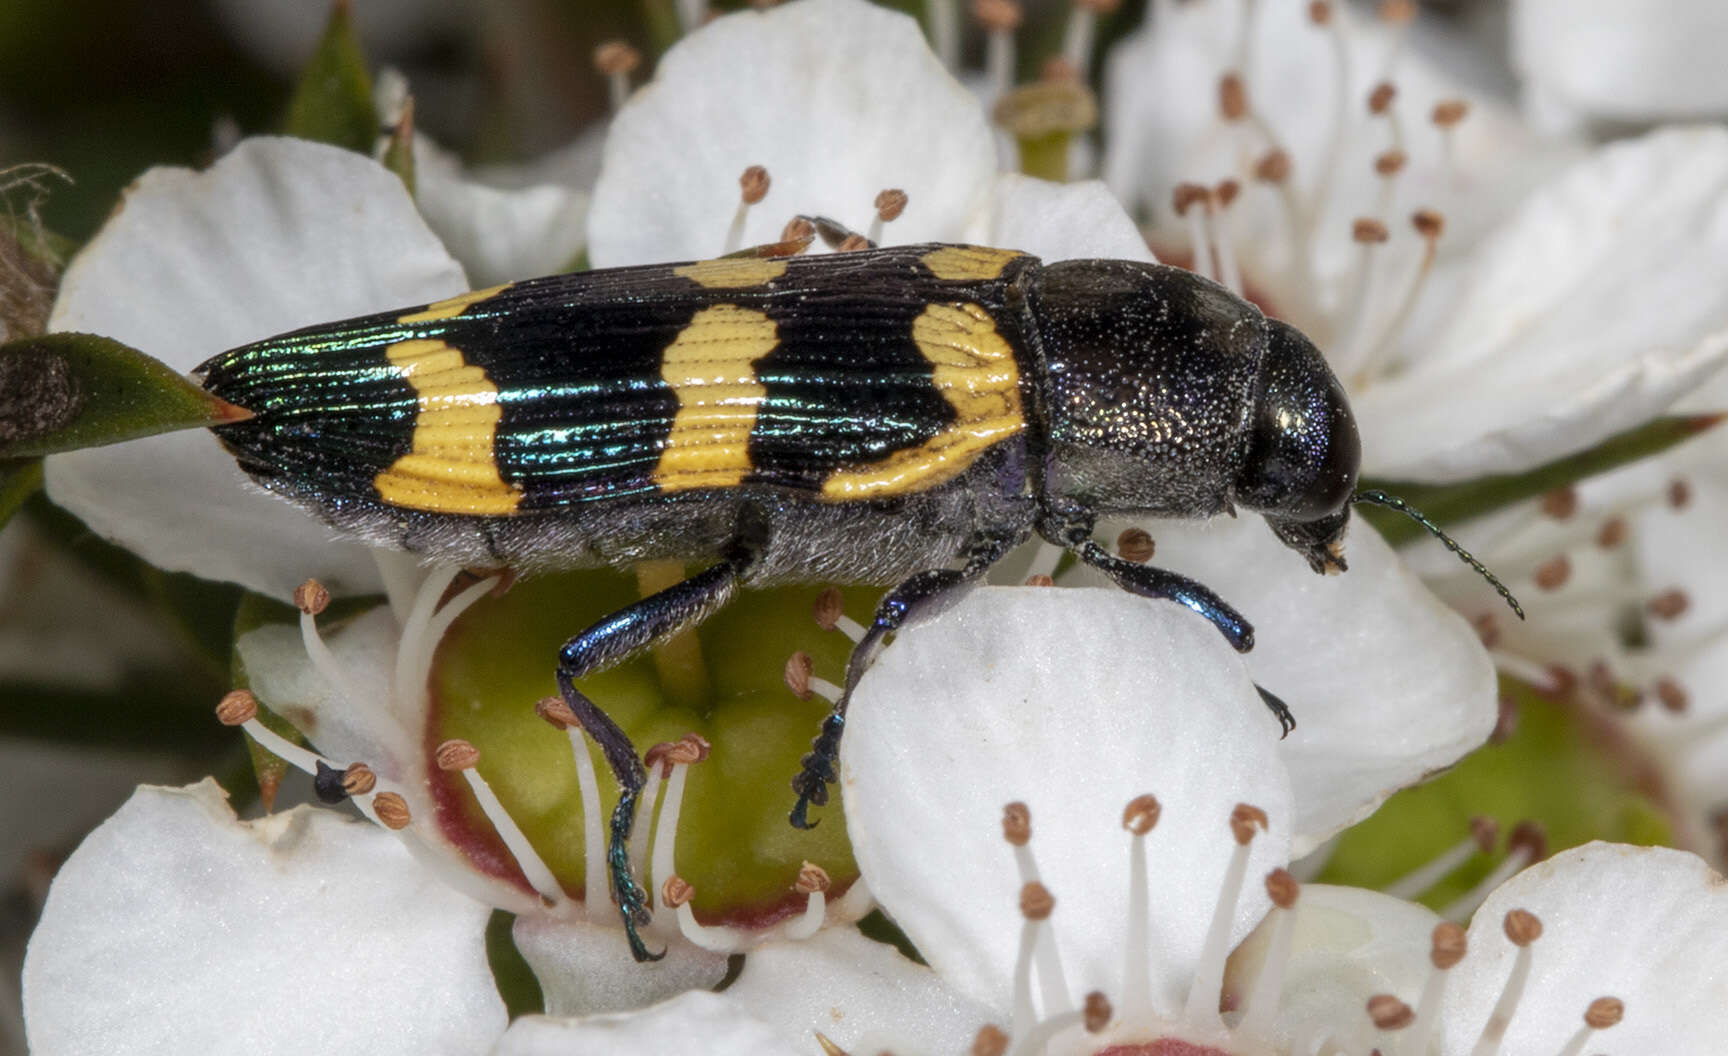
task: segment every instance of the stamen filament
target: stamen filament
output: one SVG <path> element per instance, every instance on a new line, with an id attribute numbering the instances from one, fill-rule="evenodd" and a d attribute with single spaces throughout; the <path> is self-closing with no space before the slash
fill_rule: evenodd
<path id="1" fill-rule="evenodd" d="M 1235 1029 L 1236 1035 L 1255 1039 L 1269 1037 L 1274 1027 L 1284 983 L 1284 970 L 1289 960 L 1295 922 L 1294 904 L 1299 888 L 1293 877 L 1285 870 L 1276 870 L 1268 878 L 1267 888 L 1273 895 L 1273 932 L 1266 956 L 1246 1003 L 1247 1010 Z"/>
<path id="2" fill-rule="evenodd" d="M 1226 960 L 1230 947 L 1229 936 L 1245 876 L 1255 827 L 1264 828 L 1268 822 L 1264 812 L 1246 804 L 1238 804 L 1230 820 L 1236 844 L 1223 881 L 1220 894 L 1201 954 L 1195 969 L 1186 1004 L 1185 1014 L 1189 1023 L 1214 1029 L 1222 1029 L 1218 1006 Z"/>
<path id="3" fill-rule="evenodd" d="M 1234 250 L 1234 234 L 1231 219 L 1230 206 L 1236 197 L 1238 185 L 1233 181 L 1227 181 L 1214 190 L 1213 197 L 1219 207 L 1212 216 L 1214 241 L 1213 245 L 1220 282 L 1238 296 L 1244 295 L 1244 287 L 1238 262 Z"/>
<path id="4" fill-rule="evenodd" d="M 651 876 L 655 880 L 676 874 L 675 847 L 677 828 L 689 765 L 673 765 L 670 778 L 666 780 L 662 798 L 662 803 L 652 842 Z M 654 885 L 649 885 L 654 891 L 656 912 L 665 908 L 662 899 L 663 892 Z"/>
<path id="5" fill-rule="evenodd" d="M 467 741 L 453 740 L 444 742 L 435 753 L 438 765 L 445 770 L 458 769 L 468 784 L 483 812 L 515 860 L 531 887 L 553 906 L 561 905 L 569 900 L 557 879 L 483 777 L 477 771 L 478 752 Z"/>
<path id="6" fill-rule="evenodd" d="M 661 784 L 660 767 L 651 765 L 647 769 L 647 776 L 637 804 L 628 845 L 628 854 L 632 869 L 637 873 L 636 880 L 641 883 L 640 872 L 647 853 L 654 807 Z"/>
<path id="7" fill-rule="evenodd" d="M 708 19 L 709 11 L 708 0 L 677 0 L 677 11 L 681 32 L 686 35 L 702 27 Z"/>
<path id="8" fill-rule="evenodd" d="M 584 901 L 590 912 L 599 920 L 599 908 L 605 906 L 609 897 L 607 872 L 605 866 L 605 814 L 602 808 L 596 772 L 583 731 L 577 726 L 568 726 L 566 730 L 577 772 L 580 801 L 582 806 L 585 874 Z"/>
<path id="9" fill-rule="evenodd" d="M 1424 1056 L 1429 1050 L 1429 1042 L 1438 1026 L 1449 972 L 1466 954 L 1466 937 L 1464 929 L 1455 923 L 1443 922 L 1434 929 L 1430 959 L 1431 968 L 1418 1003 L 1415 1019 L 1401 1040 L 1397 1051 L 1400 1056 Z"/>
<path id="10" fill-rule="evenodd" d="M 1514 964 L 1498 1000 L 1473 1050 L 1472 1056 L 1496 1056 L 1528 980 L 1532 959 L 1531 946 L 1541 932 L 1540 922 L 1531 913 L 1514 909 L 1506 915 L 1505 930 L 1508 937 L 1518 948 Z"/>
<path id="11" fill-rule="evenodd" d="M 368 547 L 369 552 L 382 580 L 388 602 L 399 626 L 406 621 L 413 602 L 420 573 L 417 559 L 405 552 L 389 551 L 374 547 Z"/>
<path id="12" fill-rule="evenodd" d="M 1129 1022 L 1139 1022 L 1152 1015 L 1149 963 L 1151 952 L 1149 933 L 1149 885 L 1145 846 L 1145 832 L 1135 832 L 1131 841 L 1130 860 L 1129 905 L 1125 933 L 1125 954 L 1123 978 L 1123 1015 Z"/>
<path id="13" fill-rule="evenodd" d="M 1490 819 L 1476 818 L 1471 821 L 1472 834 L 1446 850 L 1427 863 L 1414 869 L 1391 883 L 1381 887 L 1382 893 L 1406 900 L 1414 900 L 1437 884 L 1476 854 L 1490 852 L 1498 833 L 1498 825 Z"/>
<path id="14" fill-rule="evenodd" d="M 641 64 L 641 53 L 624 41 L 615 40 L 602 43 L 595 50 L 593 58 L 595 68 L 608 82 L 609 103 L 611 112 L 616 114 L 627 100 L 630 93 L 629 75 Z"/>
<path id="15" fill-rule="evenodd" d="M 1084 1011 L 1077 1009 L 1070 1009 L 1050 1016 L 1037 1022 L 1024 1032 L 1017 1028 L 1014 1032 L 1015 1041 L 1009 1056 L 1032 1056 L 1046 1052 L 1049 1042 L 1059 1034 L 1084 1022 Z"/>
<path id="16" fill-rule="evenodd" d="M 932 47 L 944 67 L 952 72 L 958 70 L 959 26 L 959 17 L 957 9 L 957 0 L 927 0 L 926 7 L 929 23 Z"/>
<path id="17" fill-rule="evenodd" d="M 400 713 L 406 709 L 407 700 L 417 700 L 424 691 L 424 677 L 418 686 L 412 681 L 416 671 L 425 672 L 424 664 L 416 654 L 425 639 L 425 633 L 438 601 L 461 570 L 454 566 L 436 566 L 429 571 L 418 587 L 407 618 L 403 624 L 397 651 L 395 670 L 391 684 L 390 698 L 394 709 Z M 410 686 L 414 695 L 409 697 Z"/>
<path id="18" fill-rule="evenodd" d="M 767 194 L 771 182 L 765 167 L 758 165 L 753 165 L 746 168 L 739 177 L 740 191 L 740 202 L 735 213 L 724 242 L 723 254 L 732 254 L 742 249 L 743 235 L 750 208 L 761 201 Z"/>
<path id="19" fill-rule="evenodd" d="M 988 99 L 1000 99 L 1013 88 L 1016 55 L 1014 33 L 1021 19 L 1020 7 L 1012 0 L 975 0 L 974 13 L 985 26 L 986 38 L 986 74 Z"/>
<path id="20" fill-rule="evenodd" d="M 1422 295 L 1426 283 L 1432 271 L 1437 254 L 1439 214 L 1418 212 L 1415 221 L 1419 232 L 1424 235 L 1424 249 L 1421 259 L 1409 281 L 1396 309 L 1384 325 L 1358 370 L 1359 379 L 1377 370 L 1395 346 Z"/>
<path id="21" fill-rule="evenodd" d="M 1535 849 L 1528 845 L 1515 845 L 1509 851 L 1507 857 L 1486 876 L 1468 891 L 1443 908 L 1439 914 L 1444 918 L 1455 921 L 1465 921 L 1485 900 L 1492 891 L 1528 866 L 1535 855 Z"/>
<path id="22" fill-rule="evenodd" d="M 1333 61 L 1334 93 L 1332 110 L 1319 177 L 1312 193 L 1312 197 L 1301 211 L 1301 226 L 1295 249 L 1306 253 L 1330 202 L 1334 176 L 1342 155 L 1345 131 L 1349 121 L 1352 69 L 1348 41 L 1342 23 L 1348 12 L 1342 6 L 1327 2 L 1310 6 L 1311 18 L 1323 26 L 1330 42 Z M 1316 14 L 1320 11 L 1325 12 L 1322 18 Z"/>
<path id="23" fill-rule="evenodd" d="M 1096 13 L 1090 3 L 1076 2 L 1071 5 L 1070 15 L 1067 22 L 1060 54 L 1069 65 L 1084 76 L 1084 71 L 1088 70 L 1095 37 L 1096 25 Z"/>
<path id="24" fill-rule="evenodd" d="M 316 626 L 316 617 L 310 612 L 302 610 L 299 615 L 299 625 L 304 649 L 314 669 L 321 674 L 345 703 L 351 706 L 367 698 L 357 690 L 356 684 L 347 668 L 339 661 L 323 640 Z"/>
<path id="25" fill-rule="evenodd" d="M 1039 938 L 1039 921 L 1028 918 L 1023 921 L 1016 961 L 1014 981 L 1014 1004 L 1010 1022 L 1010 1032 L 1013 1037 L 1024 1037 L 1038 1020 L 1032 1002 L 1032 976 L 1034 954 Z"/>

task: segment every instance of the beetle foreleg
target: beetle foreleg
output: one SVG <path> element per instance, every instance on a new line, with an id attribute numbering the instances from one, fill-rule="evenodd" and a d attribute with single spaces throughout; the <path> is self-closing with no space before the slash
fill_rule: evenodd
<path id="1" fill-rule="evenodd" d="M 1143 597 L 1174 600 L 1209 620 L 1237 652 L 1247 652 L 1253 648 L 1254 632 L 1249 622 L 1207 587 L 1182 575 L 1160 568 L 1139 564 L 1116 557 L 1088 538 L 1083 542 L 1069 547 L 1081 561 L 1101 571 L 1123 589 Z"/>
<path id="2" fill-rule="evenodd" d="M 1088 537 L 1083 542 L 1067 544 L 1079 559 L 1104 573 L 1125 590 L 1146 597 L 1174 600 L 1197 612 L 1214 625 L 1231 645 L 1241 653 L 1253 648 L 1253 628 L 1243 617 L 1208 588 L 1177 573 L 1128 561 L 1112 555 Z M 1261 699 L 1280 724 L 1283 737 L 1294 730 L 1296 721 L 1289 707 L 1273 693 L 1256 684 Z"/>
<path id="3" fill-rule="evenodd" d="M 839 746 L 844 730 L 846 710 L 855 687 L 883 647 L 887 635 L 912 622 L 933 616 L 957 602 L 1003 555 L 1024 537 L 992 534 L 977 536 L 969 547 L 965 566 L 960 570 L 940 569 L 917 573 L 889 592 L 880 602 L 873 621 L 851 654 L 843 693 L 812 743 L 812 751 L 801 759 L 801 771 L 791 782 L 798 799 L 788 819 L 795 828 L 808 829 L 817 824 L 806 819 L 809 805 L 824 806 L 828 800 L 827 785 L 838 778 L 837 765 Z"/>
<path id="4" fill-rule="evenodd" d="M 613 894 L 618 903 L 633 955 L 639 961 L 656 960 L 665 955 L 649 952 L 637 929 L 648 922 L 647 895 L 631 875 L 628 845 L 639 795 L 647 773 L 630 739 L 614 721 L 575 686 L 577 680 L 620 661 L 651 644 L 700 622 L 728 601 L 753 558 L 753 552 L 740 552 L 716 565 L 606 617 L 565 643 L 561 650 L 557 678 L 561 694 L 585 732 L 599 746 L 620 788 L 620 797 L 610 819 L 607 860 Z"/>

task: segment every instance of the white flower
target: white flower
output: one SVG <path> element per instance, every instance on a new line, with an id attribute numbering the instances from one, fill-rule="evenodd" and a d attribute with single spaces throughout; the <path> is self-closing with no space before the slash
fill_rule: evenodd
<path id="1" fill-rule="evenodd" d="M 1252 811 L 1234 810 L 1230 825 L 1201 823 L 1186 811 L 1227 804 L 1234 791 L 1274 791 L 1276 762 L 1261 754 L 1262 771 L 1196 772 L 1189 763 L 1211 745 L 1187 739 L 1181 727 L 1166 727 L 1168 757 L 1138 768 L 1146 781 L 1199 776 L 1204 790 L 1175 786 L 1172 799 L 1137 796 L 1124 808 L 1097 811 L 1105 796 L 1135 780 L 1109 761 L 1052 795 L 1049 813 L 1014 804 L 1001 817 L 1006 846 L 976 807 L 1013 772 L 982 774 L 961 769 L 956 810 L 918 810 L 922 864 L 911 853 L 871 864 L 885 904 L 934 966 L 934 972 L 846 932 L 748 959 L 740 978 L 719 997 L 686 995 L 634 1015 L 516 1022 L 499 1052 L 619 1051 L 634 1038 L 702 1036 L 712 1054 L 797 1051 L 818 1031 L 841 1051 L 923 1053 L 1008 1051 L 1027 1054 L 1132 1051 L 1228 1052 L 1249 1056 L 1392 1052 L 1413 1056 L 1586 1051 L 1587 1043 L 1681 1055 L 1712 1053 L 1728 1025 L 1723 976 L 1728 963 L 1728 886 L 1693 855 L 1668 849 L 1592 844 L 1564 852 L 1501 883 L 1477 910 L 1467 931 L 1412 903 L 1368 890 L 1297 884 L 1276 862 L 1280 814 L 1267 812 L 1268 831 L 1260 834 Z M 1235 922 L 1260 916 L 1269 896 L 1276 907 L 1224 965 Z M 875 799 L 883 789 L 860 784 L 851 803 Z"/>
<path id="2" fill-rule="evenodd" d="M 800 214 L 826 216 L 863 233 L 872 224 L 877 193 L 892 188 L 907 193 L 906 211 L 883 230 L 885 242 L 965 241 L 1026 250 L 1050 260 L 1087 257 L 1151 260 L 1134 227 L 1099 184 L 1053 185 L 1011 174 L 998 176 L 993 134 L 977 100 L 942 68 L 911 19 L 856 0 L 810 0 L 774 10 L 726 15 L 673 47 L 660 62 L 655 79 L 638 91 L 614 118 L 590 215 L 590 254 L 597 267 L 712 257 L 723 249 L 739 203 L 737 179 L 748 166 L 764 166 L 772 183 L 765 200 L 749 209 L 736 240 L 742 247 L 775 242 L 787 221 Z M 837 59 L 831 45 L 841 39 L 850 58 Z"/>
<path id="3" fill-rule="evenodd" d="M 1728 598 L 1721 518 L 1728 515 L 1728 445 L 1718 427 L 1660 457 L 1640 461 L 1531 502 L 1473 521 L 1462 530 L 1480 543 L 1477 553 L 1505 574 L 1526 605 L 1530 618 L 1523 624 L 1501 618 L 1436 547 L 1413 548 L 1409 560 L 1430 585 L 1480 629 L 1501 672 L 1568 703 L 1577 722 L 1607 735 L 1595 738 L 1614 765 L 1639 774 L 1645 792 L 1674 826 L 1674 841 L 1720 864 L 1728 854 L 1723 823 L 1728 802 L 1728 705 L 1718 691 L 1728 653 Z M 1695 394 L 1690 403 L 1721 407 L 1714 390 Z"/>
<path id="4" fill-rule="evenodd" d="M 1720 74 L 1720 52 L 1728 37 L 1728 10 L 1713 0 L 1670 0 L 1655 18 L 1648 6 L 1633 0 L 1516 0 L 1511 5 L 1513 64 L 1524 80 L 1524 111 L 1535 124 L 1546 129 L 1571 130 L 1592 122 L 1621 123 L 1701 119 L 1728 113 L 1728 88 Z"/>
<path id="5" fill-rule="evenodd" d="M 1296 911 L 1285 974 L 1280 1041 L 1343 1035 L 1364 1051 L 1370 1043 L 1386 1051 L 1447 1056 L 1507 1052 L 1651 1051 L 1682 1056 L 1717 1052 L 1728 1023 L 1722 970 L 1728 967 L 1728 887 L 1698 857 L 1679 850 L 1594 843 L 1568 850 L 1521 872 L 1494 890 L 1474 913 L 1467 932 L 1453 931 L 1428 910 L 1375 892 L 1306 884 Z M 1271 920 L 1234 955 L 1228 987 L 1241 994 L 1266 962 L 1274 931 Z M 1382 1031 L 1364 1030 L 1364 1003 L 1373 996 L 1396 999 L 1415 1019 L 1388 1015 L 1398 1026 Z"/>
<path id="6" fill-rule="evenodd" d="M 1551 177 L 1556 163 L 1576 148 L 1545 148 L 1495 106 L 1471 99 L 1467 119 L 1427 119 L 1458 90 L 1412 56 L 1399 56 L 1397 26 L 1357 27 L 1336 3 L 1326 27 L 1303 25 L 1302 5 L 1261 5 L 1246 23 L 1237 4 L 1172 6 L 1113 56 L 1110 107 L 1112 154 L 1105 168 L 1119 194 L 1163 202 L 1174 180 L 1240 180 L 1242 200 L 1199 228 L 1203 247 L 1236 251 L 1244 283 L 1317 341 L 1349 390 L 1364 437 L 1364 473 L 1381 479 L 1447 482 L 1522 470 L 1583 448 L 1649 418 L 1715 371 L 1728 355 L 1723 226 L 1713 218 L 1728 202 L 1722 175 L 1728 137 L 1721 129 L 1675 130 L 1604 150 Z M 1232 69 L 1245 79 L 1249 116 L 1232 124 L 1218 118 L 1215 85 Z M 1289 176 L 1267 187 L 1253 187 L 1252 166 L 1275 147 L 1292 159 Z M 1356 107 L 1383 78 L 1399 89 L 1377 117 Z M 1402 219 L 1412 207 L 1435 211 L 1412 233 Z M 1336 54 L 1346 56 L 1351 76 L 1328 75 Z M 1531 195 L 1509 216 L 1504 207 L 1532 186 Z M 1187 223 L 1205 220 L 1206 208 L 1194 207 Z"/>
<path id="7" fill-rule="evenodd" d="M 211 781 L 184 790 L 145 788 L 88 839 L 60 870 L 32 940 L 24 974 L 24 1005 L 31 1051 L 38 1053 L 216 1051 L 293 1052 L 334 1045 L 354 1052 L 481 1052 L 506 1024 L 483 950 L 489 908 L 445 887 L 382 830 L 307 807 L 246 824 L 235 820 L 220 789 Z"/>
<path id="8" fill-rule="evenodd" d="M 227 348 L 306 325 L 451 296 L 468 288 L 463 271 L 421 221 L 399 179 L 372 161 L 346 151 L 297 140 L 257 139 L 245 141 L 206 172 L 155 168 L 135 183 L 116 213 L 67 269 L 49 327 L 112 336 L 184 371 Z M 45 463 L 48 495 L 99 532 L 163 568 L 231 581 L 284 600 L 307 576 L 316 576 L 341 593 L 375 591 L 380 583 L 365 550 L 251 484 L 211 434 L 189 431 L 54 456 Z"/>

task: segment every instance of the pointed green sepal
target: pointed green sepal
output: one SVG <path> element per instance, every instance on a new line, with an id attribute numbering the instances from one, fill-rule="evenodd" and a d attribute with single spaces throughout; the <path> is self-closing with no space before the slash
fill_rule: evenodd
<path id="1" fill-rule="evenodd" d="M 1614 436 L 1589 449 L 1543 465 L 1523 473 L 1485 477 L 1459 484 L 1437 485 L 1364 479 L 1362 488 L 1392 493 L 1442 527 L 1454 525 L 1556 490 L 1626 464 L 1656 455 L 1722 422 L 1724 414 L 1661 417 Z M 1391 545 L 1401 545 L 1423 536 L 1424 530 L 1417 524 L 1389 510 L 1364 506 L 1356 508 Z"/>
<path id="2" fill-rule="evenodd" d="M 114 443 L 181 429 L 221 425 L 247 419 L 251 413 L 209 394 L 173 369 L 118 341 L 89 334 L 57 333 L 19 339 L 0 346 L 0 459 L 25 458 Z"/>
<path id="3" fill-rule="evenodd" d="M 284 131 L 290 135 L 334 145 L 370 155 L 379 130 L 372 98 L 372 82 L 353 23 L 348 0 L 335 0 L 322 38 L 300 77 L 284 121 Z"/>

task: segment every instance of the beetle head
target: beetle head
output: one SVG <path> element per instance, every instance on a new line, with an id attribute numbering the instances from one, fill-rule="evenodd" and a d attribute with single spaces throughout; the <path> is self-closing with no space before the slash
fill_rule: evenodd
<path id="1" fill-rule="evenodd" d="M 1259 372 L 1242 443 L 1242 454 L 1229 492 L 1234 503 L 1264 515 L 1278 538 L 1304 556 L 1316 572 L 1341 571 L 1346 567 L 1339 546 L 1349 518 L 1349 504 L 1356 485 L 1360 460 L 1360 442 L 1357 427 L 1341 386 L 1317 348 L 1292 326 L 1268 319 L 1269 341 Z"/>

